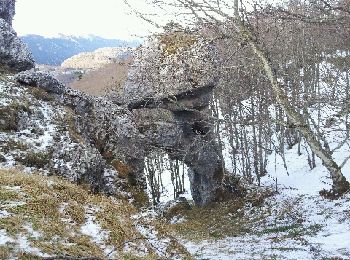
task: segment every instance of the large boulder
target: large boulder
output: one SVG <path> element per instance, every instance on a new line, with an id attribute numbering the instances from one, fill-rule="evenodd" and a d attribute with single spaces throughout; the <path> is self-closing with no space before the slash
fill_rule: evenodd
<path id="1" fill-rule="evenodd" d="M 17 72 L 26 70 L 30 69 L 34 67 L 34 62 L 33 58 L 26 45 L 18 38 L 16 33 L 11 26 L 6 20 L 0 18 L 0 66 L 4 67 Z"/>
<path id="2" fill-rule="evenodd" d="M 213 87 L 216 85 L 217 77 L 216 65 L 217 61 L 215 48 L 196 32 L 176 31 L 155 36 L 146 41 L 143 47 L 138 49 L 135 55 L 135 60 L 130 72 L 128 80 L 125 85 L 125 96 L 130 100 L 144 100 L 148 98 L 159 100 L 159 99 L 171 97 L 176 98 L 180 95 L 197 91 L 203 88 Z"/>
<path id="3" fill-rule="evenodd" d="M 15 15 L 15 0 L 1 0 L 0 3 L 0 18 L 4 19 L 9 25 L 12 25 L 13 16 Z"/>

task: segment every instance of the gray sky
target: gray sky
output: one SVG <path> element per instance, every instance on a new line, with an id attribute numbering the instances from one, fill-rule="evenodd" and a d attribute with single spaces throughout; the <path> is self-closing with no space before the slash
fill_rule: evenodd
<path id="1" fill-rule="evenodd" d="M 146 35 L 150 30 L 154 30 L 151 25 L 139 18 L 135 14 L 131 14 L 130 10 L 125 4 L 123 0 L 16 0 L 16 14 L 13 24 L 15 29 L 19 35 L 32 34 L 37 34 L 45 36 L 54 36 L 59 34 L 74 35 L 85 35 L 92 34 L 108 38 L 128 39 Z M 141 10 L 146 10 L 151 7 L 145 6 L 145 1 L 139 0 L 133 0 L 134 6 Z"/>
<path id="2" fill-rule="evenodd" d="M 155 31 L 155 27 L 139 17 L 125 4 L 124 0 L 16 0 L 16 14 L 13 23 L 14 28 L 19 35 L 32 34 L 37 34 L 45 36 L 56 36 L 59 34 L 82 36 L 91 34 L 109 38 L 127 39 L 138 38 L 149 34 Z M 170 0 L 154 1 L 163 3 L 160 8 L 156 3 L 155 5 L 147 4 L 147 2 L 152 3 L 152 0 L 126 0 L 131 6 L 150 20 L 162 25 L 171 20 L 185 24 L 191 23 L 191 16 L 188 15 L 188 10 L 173 6 L 176 1 Z M 229 7 L 223 7 L 227 9 L 227 13 L 231 15 L 232 11 Z M 250 0 L 245 0 L 245 5 L 249 4 Z M 278 0 L 265 0 L 270 3 Z M 232 4 L 231 0 L 227 2 Z"/>

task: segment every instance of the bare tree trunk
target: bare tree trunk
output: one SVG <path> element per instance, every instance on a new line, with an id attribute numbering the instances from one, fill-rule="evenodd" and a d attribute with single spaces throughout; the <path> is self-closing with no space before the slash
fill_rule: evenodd
<path id="1" fill-rule="evenodd" d="M 349 183 L 343 175 L 339 166 L 333 159 L 330 153 L 327 152 L 316 138 L 309 125 L 305 121 L 301 114 L 300 115 L 290 103 L 287 96 L 278 80 L 267 52 L 262 48 L 258 41 L 254 38 L 252 34 L 238 16 L 237 18 L 237 24 L 242 37 L 250 46 L 261 62 L 265 72 L 270 82 L 273 91 L 276 96 L 276 99 L 278 103 L 283 109 L 296 128 L 298 129 L 305 139 L 314 153 L 320 158 L 327 169 L 330 173 L 333 184 L 333 191 L 334 195 L 342 195 L 350 189 Z"/>

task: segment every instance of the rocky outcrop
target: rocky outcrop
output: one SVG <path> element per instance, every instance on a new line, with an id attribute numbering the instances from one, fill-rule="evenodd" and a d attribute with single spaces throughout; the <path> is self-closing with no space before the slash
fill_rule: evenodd
<path id="1" fill-rule="evenodd" d="M 1 0 L 0 3 L 0 18 L 4 19 L 9 25 L 12 25 L 13 16 L 15 15 L 15 0 Z"/>
<path id="2" fill-rule="evenodd" d="M 22 132 L 35 133 L 34 139 L 50 136 L 50 144 L 46 144 L 44 156 L 40 154 L 38 166 L 58 175 L 63 176 L 77 183 L 87 183 L 93 191 L 111 194 L 120 194 L 133 187 L 142 191 L 146 186 L 144 171 L 144 159 L 152 150 L 159 149 L 166 151 L 171 159 L 182 160 L 188 166 L 193 198 L 196 204 L 202 206 L 213 202 L 227 199 L 237 192 L 235 186 L 223 182 L 225 172 L 223 168 L 219 150 L 213 134 L 211 118 L 208 109 L 213 89 L 216 85 L 216 57 L 214 48 L 198 36 L 178 32 L 170 38 L 166 35 L 149 42 L 145 50 L 141 47 L 126 84 L 124 94 L 114 99 L 110 97 L 92 97 L 64 86 L 50 75 L 32 70 L 19 73 L 14 77 L 21 85 L 27 86 L 34 97 L 29 98 L 31 106 L 25 111 L 16 112 L 16 126 L 9 130 L 17 134 Z M 30 167 L 34 164 L 23 159 L 23 155 L 4 152 L 0 156 L 12 159 Z M 37 147 L 36 158 L 42 150 Z M 37 99 L 44 99 L 45 103 Z M 41 129 L 46 125 L 46 130 Z"/>
<path id="3" fill-rule="evenodd" d="M 18 38 L 16 33 L 8 22 L 0 18 L 0 66 L 4 67 L 17 72 L 30 69 L 34 67 L 34 61 L 31 54 L 28 50 L 26 45 Z"/>
<path id="4" fill-rule="evenodd" d="M 217 83 L 216 59 L 215 48 L 195 33 L 177 32 L 158 36 L 150 41 L 139 51 L 125 87 L 125 99 L 130 100 L 127 107 L 138 117 L 137 124 L 138 128 L 147 138 L 150 144 L 166 151 L 172 159 L 182 160 L 189 168 L 192 196 L 197 205 L 206 205 L 215 201 L 226 200 L 238 193 L 234 185 L 224 185 L 223 180 L 225 172 L 223 168 L 219 149 L 214 137 L 210 113 L 208 109 L 213 89 Z"/>
<path id="5" fill-rule="evenodd" d="M 129 111 L 104 98 L 93 98 L 81 92 L 73 90 L 65 86 L 48 74 L 30 70 L 18 74 L 13 78 L 23 86 L 29 87 L 28 91 L 35 97 L 27 96 L 22 92 L 21 99 L 30 99 L 31 109 L 40 110 L 44 105 L 46 110 L 52 113 L 47 121 L 39 115 L 32 113 L 20 116 L 21 120 L 14 130 L 16 133 L 20 130 L 29 132 L 39 133 L 43 136 L 50 136 L 50 145 L 44 148 L 47 160 L 41 166 L 50 173 L 64 177 L 76 183 L 87 183 L 94 192 L 102 192 L 112 195 L 124 195 L 131 188 L 143 191 L 146 186 L 146 182 L 143 172 L 143 159 L 147 148 L 142 136 L 138 130 Z M 14 163 L 21 163 L 28 166 L 25 162 L 16 160 L 16 156 L 12 156 Z M 37 101 L 45 97 L 45 105 Z M 50 128 L 51 132 L 39 129 L 43 127 Z M 33 122 L 41 126 L 32 127 Z M 36 139 L 41 138 L 34 135 L 30 138 Z M 3 153 L 6 158 L 11 156 L 7 153 Z"/>
<path id="6" fill-rule="evenodd" d="M 49 74 L 41 72 L 38 72 L 34 70 L 28 70 L 30 71 L 26 71 L 16 74 L 15 79 L 17 81 L 21 84 L 34 87 L 39 87 L 50 93 L 61 94 L 65 93 L 66 89 L 64 85 L 60 83 L 57 79 L 54 78 Z"/>

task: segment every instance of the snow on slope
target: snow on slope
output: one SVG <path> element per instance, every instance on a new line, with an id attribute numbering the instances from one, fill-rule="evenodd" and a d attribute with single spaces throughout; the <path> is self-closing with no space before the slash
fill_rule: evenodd
<path id="1" fill-rule="evenodd" d="M 264 209 L 254 209 L 249 207 L 244 217 L 254 219 L 255 214 L 264 214 L 266 209 L 273 213 L 266 216 L 264 224 L 259 223 L 245 235 L 216 240 L 211 240 L 196 242 L 185 240 L 183 242 L 187 249 L 199 259 L 345 259 L 350 259 L 350 193 L 341 198 L 333 201 L 320 197 L 319 192 L 324 189 L 329 190 L 332 184 L 328 171 L 322 164 L 321 160 L 316 158 L 316 168 L 310 169 L 308 162 L 308 156 L 310 149 L 306 143 L 302 141 L 301 148 L 302 155 L 298 155 L 297 145 L 290 149 L 285 151 L 285 158 L 287 169 L 280 155 L 275 152 L 268 156 L 267 175 L 261 178 L 261 186 L 276 188 L 278 193 L 265 201 Z M 341 171 L 349 181 L 350 179 L 350 160 L 346 161 L 350 154 L 350 140 L 348 136 L 344 118 L 337 117 L 337 122 L 330 125 L 326 122 L 340 112 L 340 108 L 322 104 L 322 108 L 310 107 L 309 112 L 311 116 L 317 123 L 319 117 L 323 133 L 333 154 L 333 159 L 340 165 L 345 162 Z M 221 141 L 223 142 L 225 163 L 229 171 L 232 164 L 232 154 L 227 134 L 222 126 Z M 284 207 L 289 209 L 291 218 L 279 219 L 277 212 L 285 211 Z M 323 69 L 327 69 L 330 64 L 322 64 Z M 219 112 L 219 118 L 224 120 L 224 116 Z M 323 89 L 331 89 L 327 84 Z M 275 136 L 273 142 L 278 143 Z M 316 110 L 320 108 L 320 115 Z"/>
<path id="2" fill-rule="evenodd" d="M 318 194 L 321 189 L 330 189 L 330 181 L 326 170 L 319 160 L 315 169 L 310 170 L 305 155 L 298 156 L 296 146 L 286 152 L 286 158 L 289 175 L 287 173 L 282 160 L 279 156 L 272 154 L 269 159 L 268 169 L 269 175 L 262 179 L 262 186 L 275 186 L 275 181 L 277 177 L 278 194 L 268 199 L 266 206 L 273 212 L 281 211 L 287 205 L 291 206 L 292 215 L 295 215 L 296 221 L 285 219 L 285 221 L 279 219 L 273 215 L 267 218 L 264 227 L 257 225 L 255 230 L 243 236 L 231 237 L 219 240 L 203 241 L 199 243 L 184 241 L 186 248 L 199 259 L 308 259 L 319 259 L 337 257 L 333 259 L 350 259 L 350 193 L 340 199 L 332 201 L 323 198 Z M 289 227 L 294 232 L 302 232 L 302 236 L 291 237 L 292 232 L 282 230 Z M 344 170 L 346 177 L 350 180 L 349 163 Z M 301 224 L 299 228 L 292 228 L 293 225 Z M 345 147 L 343 152 L 349 154 Z M 300 231 L 305 228 L 305 232 Z"/>

